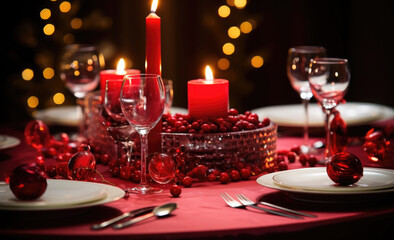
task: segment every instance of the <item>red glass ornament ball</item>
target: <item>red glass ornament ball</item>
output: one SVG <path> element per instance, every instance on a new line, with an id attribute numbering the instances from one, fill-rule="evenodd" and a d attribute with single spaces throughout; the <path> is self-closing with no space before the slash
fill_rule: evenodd
<path id="1" fill-rule="evenodd" d="M 50 138 L 51 138 L 49 130 L 45 123 L 40 120 L 33 120 L 28 123 L 25 128 L 24 134 L 26 142 L 31 146 L 32 146 L 37 149 L 41 149 L 42 148 L 50 143 Z"/>
<path id="2" fill-rule="evenodd" d="M 361 162 L 358 157 L 351 153 L 341 152 L 334 155 L 328 162 L 326 170 L 328 175 L 331 180 L 340 185 L 348 185 L 353 184 L 360 180 L 363 175 L 363 167 Z"/>
<path id="3" fill-rule="evenodd" d="M 72 156 L 68 163 L 68 166 L 69 172 L 74 180 L 91 180 L 94 176 L 96 172 L 95 170 L 96 168 L 96 161 L 94 155 L 89 151 L 79 151 Z"/>
<path id="4" fill-rule="evenodd" d="M 12 172 L 10 176 L 10 180 L 9 185 L 11 190 L 16 197 L 21 200 L 33 200 L 37 199 L 43 195 L 47 187 L 47 181 L 44 173 L 39 167 L 34 164 L 24 164 L 15 168 Z"/>

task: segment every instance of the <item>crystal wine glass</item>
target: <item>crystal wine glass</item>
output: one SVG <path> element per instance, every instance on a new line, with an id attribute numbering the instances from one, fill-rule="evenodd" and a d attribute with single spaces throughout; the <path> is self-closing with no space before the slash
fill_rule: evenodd
<path id="1" fill-rule="evenodd" d="M 165 90 L 163 82 L 160 75 L 152 74 L 138 74 L 136 75 L 126 75 L 123 80 L 121 92 L 120 102 L 123 113 L 127 120 L 135 129 L 139 134 L 141 139 L 141 181 L 139 185 L 133 189 L 133 192 L 142 194 L 151 193 L 157 193 L 163 191 L 160 189 L 151 187 L 147 182 L 146 169 L 147 166 L 146 159 L 148 151 L 148 133 L 160 120 L 163 114 L 165 106 Z"/>
<path id="2" fill-rule="evenodd" d="M 308 104 L 313 95 L 310 88 L 308 80 L 308 76 L 309 66 L 310 62 L 316 57 L 324 57 L 326 54 L 326 50 L 324 47 L 314 46 L 296 46 L 298 47 L 293 47 L 288 50 L 287 65 L 287 75 L 293 88 L 297 91 L 302 101 L 304 108 L 305 119 L 304 124 L 304 142 L 301 146 L 302 152 L 306 153 L 310 152 L 311 149 L 309 141 L 309 132 L 308 134 L 309 123 Z"/>
<path id="3" fill-rule="evenodd" d="M 133 127 L 129 124 L 124 115 L 121 109 L 120 102 L 120 95 L 121 87 L 123 82 L 122 78 L 117 80 L 108 80 L 106 81 L 104 101 L 103 102 L 103 107 L 100 111 L 100 117 L 107 130 L 107 131 L 114 140 L 116 144 L 120 143 L 123 145 L 123 149 L 125 149 L 127 160 L 127 164 L 130 165 L 131 163 L 131 156 L 132 150 L 134 143 L 132 140 L 133 134 L 135 131 Z"/>
<path id="4" fill-rule="evenodd" d="M 74 44 L 66 46 L 66 47 L 61 60 L 61 65 L 60 67 L 61 71 L 60 75 L 66 86 L 74 95 L 77 99 L 77 102 L 81 108 L 82 118 L 79 131 L 79 140 L 84 140 L 85 125 L 84 112 L 84 99 L 87 93 L 93 90 L 98 86 L 100 68 L 98 51 L 95 46 L 87 45 Z"/>
<path id="5" fill-rule="evenodd" d="M 335 108 L 342 100 L 347 91 L 350 80 L 350 71 L 348 61 L 347 59 L 333 58 L 316 58 L 310 63 L 309 76 L 309 81 L 312 92 L 314 96 L 320 104 L 325 115 L 326 143 L 325 155 L 323 160 L 319 163 L 325 164 L 332 155 L 331 151 L 330 132 L 330 117 Z"/>

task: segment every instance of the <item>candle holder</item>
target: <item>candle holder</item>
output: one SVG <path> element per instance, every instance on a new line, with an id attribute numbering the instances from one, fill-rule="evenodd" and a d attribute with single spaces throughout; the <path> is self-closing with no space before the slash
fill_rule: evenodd
<path id="1" fill-rule="evenodd" d="M 237 167 L 240 163 L 243 165 L 249 165 L 253 168 L 255 166 L 264 169 L 273 164 L 276 153 L 277 129 L 277 124 L 271 123 L 267 127 L 250 130 L 234 132 L 205 134 L 197 133 L 161 133 L 161 142 L 162 152 L 166 153 L 171 156 L 176 156 L 180 149 L 183 148 L 185 159 L 184 175 L 198 165 L 203 165 L 211 169 L 215 169 L 225 171 Z"/>

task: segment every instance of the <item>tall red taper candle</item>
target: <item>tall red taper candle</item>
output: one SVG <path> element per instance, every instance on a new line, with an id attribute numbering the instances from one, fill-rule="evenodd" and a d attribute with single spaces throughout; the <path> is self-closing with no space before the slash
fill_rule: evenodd
<path id="1" fill-rule="evenodd" d="M 161 25 L 161 20 L 159 16 L 155 12 L 158 4 L 158 0 L 153 0 L 151 9 L 151 13 L 146 17 L 146 60 L 145 65 L 146 69 L 146 73 L 151 74 L 157 74 L 161 75 L 161 28 L 160 23 Z"/>

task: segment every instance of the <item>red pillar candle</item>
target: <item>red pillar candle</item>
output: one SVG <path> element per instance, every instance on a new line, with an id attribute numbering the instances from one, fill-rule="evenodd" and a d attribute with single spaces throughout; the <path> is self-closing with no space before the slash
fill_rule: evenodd
<path id="1" fill-rule="evenodd" d="M 206 79 L 202 79 L 190 80 L 188 83 L 188 107 L 189 113 L 194 120 L 197 120 L 203 118 L 214 118 L 223 117 L 227 116 L 229 105 L 229 82 L 224 79 L 214 79 L 211 69 L 207 65 L 206 70 Z"/>
<path id="2" fill-rule="evenodd" d="M 151 8 L 151 12 L 146 18 L 146 60 L 145 65 L 146 69 L 146 73 L 151 74 L 157 74 L 161 75 L 161 28 L 160 23 L 161 25 L 161 20 L 159 16 L 155 12 L 158 4 L 158 0 L 153 0 Z"/>
<path id="3" fill-rule="evenodd" d="M 104 96 L 105 92 L 106 81 L 108 80 L 117 79 L 123 79 L 124 75 L 140 74 L 140 71 L 136 69 L 125 69 L 125 63 L 123 58 L 121 58 L 118 63 L 116 71 L 115 69 L 103 70 L 100 73 L 100 85 L 101 95 Z"/>

